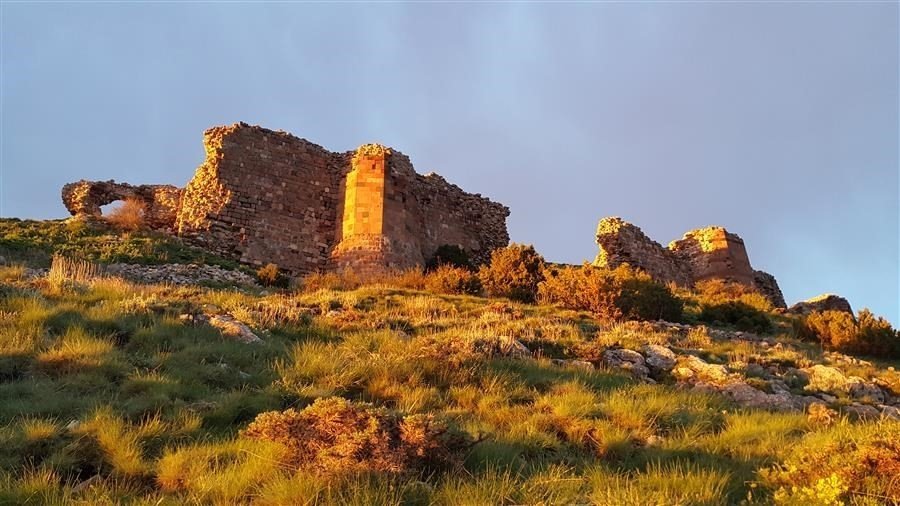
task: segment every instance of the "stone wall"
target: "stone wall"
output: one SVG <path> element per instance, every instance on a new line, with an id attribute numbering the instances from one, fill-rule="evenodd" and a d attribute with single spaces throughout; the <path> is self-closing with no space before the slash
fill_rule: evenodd
<path id="1" fill-rule="evenodd" d="M 354 152 L 335 153 L 293 135 L 241 123 L 211 128 L 203 133 L 206 158 L 186 187 L 176 222 L 178 233 L 187 240 L 218 253 L 251 264 L 273 263 L 296 274 L 350 267 L 363 272 L 423 265 L 441 244 L 458 244 L 477 261 L 485 261 L 493 249 L 509 244 L 506 224 L 509 208 L 477 195 L 469 194 L 436 175 L 424 176 L 416 173 L 408 157 L 395 150 L 376 144 L 364 145 Z"/>
<path id="2" fill-rule="evenodd" d="M 205 159 L 185 189 L 182 210 L 178 218 L 178 233 L 188 240 L 223 255 L 251 264 L 273 263 L 292 272 L 308 272 L 325 269 L 330 252 L 335 242 L 335 228 L 340 223 L 337 212 L 340 196 L 339 187 L 347 169 L 347 155 L 330 152 L 315 144 L 287 133 L 239 123 L 231 126 L 214 127 L 204 132 Z"/>
<path id="3" fill-rule="evenodd" d="M 73 216 L 79 217 L 98 218 L 102 216 L 101 206 L 128 199 L 140 201 L 144 209 L 144 220 L 147 226 L 153 229 L 170 230 L 174 228 L 181 202 L 182 190 L 172 185 L 141 185 L 137 186 L 113 181 L 97 182 L 81 180 L 63 186 L 61 194 L 64 205 Z"/>
<path id="4" fill-rule="evenodd" d="M 636 226 L 626 222 L 618 217 L 608 217 L 601 220 L 598 226 L 596 238 L 599 249 L 594 265 L 613 268 L 624 263 L 643 270 L 659 281 L 690 288 L 696 282 L 711 279 L 722 279 L 753 287 L 769 299 L 775 307 L 786 308 L 785 301 L 775 278 L 770 274 L 752 269 L 743 240 L 738 236 L 721 227 L 708 227 L 687 232 L 682 239 L 671 242 L 667 248 L 650 239 Z"/>

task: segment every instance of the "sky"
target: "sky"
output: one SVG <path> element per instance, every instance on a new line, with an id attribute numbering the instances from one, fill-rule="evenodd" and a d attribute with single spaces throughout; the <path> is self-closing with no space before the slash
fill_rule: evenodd
<path id="1" fill-rule="evenodd" d="M 508 223 L 512 241 L 533 244 L 549 261 L 578 263 L 595 257 L 594 231 L 601 216 L 619 215 L 665 245 L 691 228 L 721 224 L 744 238 L 753 267 L 775 274 L 789 303 L 833 291 L 900 324 L 900 223 L 898 167 L 898 3 L 465 3 L 415 4 L 143 3 L 1 3 L 0 13 L 0 217 L 45 218 L 66 217 L 59 190 L 64 183 L 84 179 L 185 185 L 203 159 L 202 130 L 240 121 L 288 131 L 337 152 L 369 142 L 381 142 L 407 153 L 420 173 L 435 171 L 467 190 L 483 194 L 512 208 Z"/>

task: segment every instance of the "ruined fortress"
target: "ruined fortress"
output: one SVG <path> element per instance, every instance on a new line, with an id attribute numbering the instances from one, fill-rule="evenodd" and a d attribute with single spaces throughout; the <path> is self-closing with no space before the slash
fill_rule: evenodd
<path id="1" fill-rule="evenodd" d="M 689 231 L 681 239 L 671 242 L 666 248 L 646 236 L 640 228 L 617 217 L 607 217 L 600 221 L 596 235 L 599 252 L 594 262 L 596 266 L 613 268 L 625 263 L 645 271 L 657 280 L 688 288 L 701 281 L 711 279 L 722 279 L 754 288 L 768 298 L 776 308 L 786 308 L 785 300 L 775 278 L 770 274 L 752 268 L 743 240 L 737 235 L 729 232 L 722 227 L 713 226 Z"/>
<path id="2" fill-rule="evenodd" d="M 336 153 L 288 133 L 240 123 L 212 128 L 203 133 L 206 158 L 184 189 L 166 185 L 135 186 L 111 182 L 80 181 L 66 185 L 62 191 L 63 203 L 74 216 L 99 216 L 103 205 L 130 198 L 143 202 L 148 226 L 180 235 L 187 241 L 217 253 L 250 264 L 274 263 L 287 271 L 298 274 L 349 267 L 364 273 L 423 265 L 441 245 L 458 245 L 476 261 L 488 260 L 491 251 L 510 242 L 506 227 L 509 208 L 476 194 L 467 193 L 435 174 L 419 175 L 406 155 L 377 143 L 362 146 L 354 152 Z"/>
<path id="3" fill-rule="evenodd" d="M 424 265 L 441 245 L 456 245 L 466 251 L 477 264 L 489 260 L 491 251 L 510 242 L 505 222 L 510 209 L 476 194 L 467 193 L 435 174 L 419 175 L 406 155 L 379 144 L 365 144 L 353 152 L 335 153 L 288 133 L 240 123 L 212 128 L 203 133 L 206 158 L 184 189 L 169 185 L 131 185 L 122 183 L 81 181 L 63 186 L 62 200 L 73 216 L 100 217 L 101 207 L 119 200 L 134 199 L 141 201 L 147 226 L 181 236 L 188 242 L 248 264 L 273 263 L 294 274 L 350 268 L 364 274 Z M 596 236 L 600 251 L 593 265 L 611 267 L 626 263 L 643 270 L 657 280 L 687 287 L 705 279 L 720 278 L 753 287 L 768 297 L 777 308 L 786 306 L 778 285 L 773 276 L 752 268 L 742 239 L 718 226 L 690 231 L 666 248 L 647 237 L 639 228 L 616 217 L 601 219 Z"/>

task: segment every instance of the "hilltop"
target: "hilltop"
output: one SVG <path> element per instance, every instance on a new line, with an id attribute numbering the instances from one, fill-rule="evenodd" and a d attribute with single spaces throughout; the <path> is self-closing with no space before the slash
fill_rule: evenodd
<path id="1" fill-rule="evenodd" d="M 443 250 L 442 267 L 362 276 L 346 271 L 289 279 L 273 265 L 257 271 L 185 244 L 170 235 L 144 231 L 124 232 L 103 223 L 1 220 L 0 303 L 0 504 L 243 504 L 772 504 L 888 504 L 900 500 L 900 379 L 896 332 L 872 315 L 818 300 L 794 312 L 778 308 L 753 287 L 714 280 L 688 288 L 662 284 L 629 267 L 551 266 L 529 247 L 500 248 L 480 273 L 466 268 L 458 251 Z"/>

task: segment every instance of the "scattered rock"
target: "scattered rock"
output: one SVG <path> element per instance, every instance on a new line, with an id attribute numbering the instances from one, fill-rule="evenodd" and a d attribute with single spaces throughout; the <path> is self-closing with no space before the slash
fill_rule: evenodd
<path id="1" fill-rule="evenodd" d="M 879 405 L 879 409 L 881 410 L 881 414 L 883 417 L 892 419 L 896 420 L 900 420 L 900 408 L 893 406 L 883 405 Z"/>
<path id="2" fill-rule="evenodd" d="M 872 406 L 856 403 L 852 404 L 852 405 L 844 407 L 844 411 L 848 413 L 852 418 L 859 420 L 873 420 L 879 418 L 881 413 L 878 409 Z"/>
<path id="3" fill-rule="evenodd" d="M 818 364 L 811 367 L 799 370 L 805 374 L 808 380 L 805 390 L 815 392 L 848 392 L 850 385 L 850 381 L 840 370 L 833 367 Z"/>
<path id="4" fill-rule="evenodd" d="M 801 302 L 796 303 L 786 311 L 790 313 L 806 315 L 812 312 L 821 311 L 839 311 L 848 313 L 853 315 L 852 309 L 847 299 L 833 294 L 823 294 Z"/>
<path id="5" fill-rule="evenodd" d="M 760 408 L 769 409 L 777 411 L 789 411 L 798 409 L 802 401 L 787 393 L 770 394 L 757 389 L 745 383 L 734 383 L 724 387 L 721 392 L 725 394 L 738 404 L 745 407 Z"/>
<path id="6" fill-rule="evenodd" d="M 212 315 L 208 317 L 208 323 L 219 330 L 225 336 L 234 338 L 236 340 L 245 343 L 255 343 L 263 341 L 247 326 L 230 315 Z"/>
<path id="7" fill-rule="evenodd" d="M 854 399 L 859 400 L 865 400 L 876 403 L 883 403 L 885 400 L 885 394 L 878 386 L 870 383 L 867 383 L 857 378 L 851 378 L 858 381 L 850 384 L 849 389 L 850 396 Z"/>
<path id="8" fill-rule="evenodd" d="M 240 271 L 229 270 L 215 265 L 179 264 L 146 265 L 117 263 L 106 266 L 105 270 L 107 274 L 120 277 L 132 281 L 142 283 L 155 283 L 181 285 L 192 285 L 206 283 L 213 283 L 231 285 L 258 286 L 254 277 Z"/>
<path id="9" fill-rule="evenodd" d="M 643 379 L 648 377 L 650 370 L 646 365 L 644 357 L 638 352 L 632 350 L 621 348 L 616 349 L 608 349 L 603 352 L 601 358 L 603 362 L 607 367 L 624 370 L 630 372 L 634 377 Z"/>
<path id="10" fill-rule="evenodd" d="M 500 351 L 503 355 L 513 358 L 520 359 L 531 358 L 533 353 L 522 343 L 519 340 L 506 336 L 499 337 Z"/>
<path id="11" fill-rule="evenodd" d="M 641 351 L 644 357 L 646 364 L 654 375 L 658 377 L 667 373 L 673 369 L 677 361 L 676 356 L 669 348 L 659 345 L 649 344 L 642 347 Z"/>
<path id="12" fill-rule="evenodd" d="M 682 365 L 692 371 L 698 378 L 720 385 L 732 382 L 732 378 L 725 367 L 721 365 L 710 364 L 695 356 L 689 355 L 683 360 Z"/>

